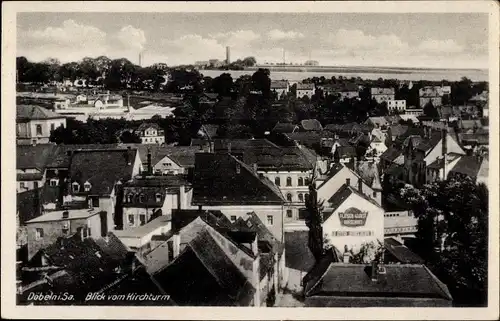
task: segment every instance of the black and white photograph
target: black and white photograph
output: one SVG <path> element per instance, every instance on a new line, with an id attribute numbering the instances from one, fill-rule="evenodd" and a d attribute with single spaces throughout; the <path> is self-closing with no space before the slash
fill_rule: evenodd
<path id="1" fill-rule="evenodd" d="M 109 11 L 85 1 L 73 5 L 69 2 L 47 2 L 40 11 L 19 6 L 11 15 L 12 35 L 9 62 L 2 58 L 2 128 L 2 142 L 12 142 L 2 153 L 2 188 L 2 253 L 10 252 L 12 300 L 15 307 L 166 307 L 264 307 L 263 316 L 283 307 L 288 319 L 303 308 L 473 308 L 498 313 L 498 80 L 498 26 L 498 4 L 482 0 L 456 11 L 460 2 L 442 2 L 442 11 L 397 10 L 398 2 L 379 3 L 387 11 L 362 9 L 364 5 L 377 7 L 376 2 L 329 2 L 277 3 L 185 3 L 182 11 L 178 3 L 141 4 L 132 2 L 110 4 Z M 494 315 L 479 313 L 472 317 L 485 319 Z"/>

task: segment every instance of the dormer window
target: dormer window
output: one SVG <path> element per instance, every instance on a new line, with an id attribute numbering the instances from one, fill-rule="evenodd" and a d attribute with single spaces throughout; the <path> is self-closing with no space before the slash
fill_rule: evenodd
<path id="1" fill-rule="evenodd" d="M 162 201 L 162 195 L 158 193 L 154 196 L 156 197 L 156 202 L 159 203 Z"/>
<path id="2" fill-rule="evenodd" d="M 133 195 L 132 194 L 128 194 L 126 197 L 126 202 L 128 203 L 132 203 L 133 199 Z"/>
<path id="3" fill-rule="evenodd" d="M 84 188 L 85 192 L 89 192 L 91 188 L 91 184 L 87 181 L 86 183 L 85 181 Z"/>
<path id="4" fill-rule="evenodd" d="M 139 201 L 140 203 L 144 203 L 145 201 L 145 195 L 144 194 L 140 194 L 139 197 Z"/>
<path id="5" fill-rule="evenodd" d="M 72 190 L 74 193 L 78 193 L 80 191 L 80 187 L 79 183 L 75 182 L 73 182 L 72 185 Z"/>

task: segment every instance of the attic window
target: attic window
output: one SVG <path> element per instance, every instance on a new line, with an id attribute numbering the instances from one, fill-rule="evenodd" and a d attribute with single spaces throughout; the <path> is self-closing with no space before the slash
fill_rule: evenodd
<path id="1" fill-rule="evenodd" d="M 73 182 L 72 185 L 72 189 L 74 193 L 76 193 L 80 191 L 80 186 L 77 182 Z"/>
<path id="2" fill-rule="evenodd" d="M 236 173 L 239 174 L 240 174 L 241 170 L 241 165 L 240 164 L 236 164 Z"/>
<path id="3" fill-rule="evenodd" d="M 139 201 L 140 203 L 144 203 L 145 201 L 145 195 L 144 194 L 140 194 L 139 197 Z"/>
<path id="4" fill-rule="evenodd" d="M 158 193 L 154 196 L 156 197 L 156 202 L 159 203 L 162 201 L 162 195 Z"/>
<path id="5" fill-rule="evenodd" d="M 91 184 L 89 182 L 85 182 L 84 187 L 85 192 L 89 192 L 91 188 Z"/>

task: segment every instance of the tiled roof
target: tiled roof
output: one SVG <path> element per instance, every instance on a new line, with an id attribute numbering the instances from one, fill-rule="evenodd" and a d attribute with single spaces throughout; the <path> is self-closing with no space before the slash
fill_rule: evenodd
<path id="1" fill-rule="evenodd" d="M 355 168 L 352 163 L 347 164 L 348 167 L 361 177 L 363 181 L 367 183 L 367 185 L 375 189 L 382 189 L 380 182 L 379 172 L 376 164 L 372 162 L 364 161 L 362 162 L 357 162 Z"/>
<path id="2" fill-rule="evenodd" d="M 240 231 L 251 231 L 256 233 L 259 241 L 266 241 L 271 244 L 273 253 L 277 253 L 280 255 L 283 253 L 284 246 L 280 241 L 275 238 L 270 230 L 266 227 L 255 213 L 252 212 L 247 214 L 246 218 L 239 217 L 237 221 L 233 223 L 233 227 L 235 227 Z"/>
<path id="3" fill-rule="evenodd" d="M 390 132 L 393 137 L 398 137 L 402 135 L 407 131 L 409 126 L 398 124 L 394 125 L 391 125 L 389 128 Z"/>
<path id="4" fill-rule="evenodd" d="M 288 81 L 286 80 L 274 80 L 272 81 L 271 82 L 271 89 L 284 89 L 288 87 Z"/>
<path id="5" fill-rule="evenodd" d="M 154 123 L 142 123 L 137 129 L 136 131 L 143 131 L 148 129 L 151 128 L 158 130 L 162 130 L 158 124 Z"/>
<path id="6" fill-rule="evenodd" d="M 349 158 L 356 157 L 356 147 L 352 146 L 340 146 L 336 148 L 335 153 L 340 159 L 344 159 Z"/>
<path id="7" fill-rule="evenodd" d="M 42 107 L 34 105 L 17 105 L 16 114 L 16 121 L 42 120 L 53 119 L 61 119 L 65 118 L 65 117 L 52 111 Z"/>
<path id="8" fill-rule="evenodd" d="M 123 182 L 131 179 L 133 168 L 135 161 L 137 150 L 131 149 L 116 149 L 112 150 L 75 151 L 71 159 L 71 164 L 69 174 L 72 182 L 78 182 L 82 191 L 84 186 L 85 181 L 91 183 L 91 190 L 86 194 L 99 195 L 109 195 L 112 191 L 116 182 L 119 180 Z"/>
<path id="9" fill-rule="evenodd" d="M 361 193 L 357 190 L 351 186 L 343 184 L 335 194 L 328 200 L 329 206 L 328 205 L 329 211 L 324 213 L 324 221 L 328 220 L 333 213 L 351 194 L 355 194 L 359 196 L 369 202 L 378 207 L 381 207 L 374 200 L 367 196 Z"/>
<path id="10" fill-rule="evenodd" d="M 401 243 L 395 239 L 391 237 L 384 239 L 384 246 L 387 251 L 400 263 L 405 264 L 424 264 L 424 260 L 405 246 Z"/>
<path id="11" fill-rule="evenodd" d="M 160 215 L 151 221 L 143 225 L 129 229 L 122 230 L 118 230 L 114 231 L 117 237 L 122 237 L 141 238 L 150 234 L 162 227 L 166 227 L 171 221 L 170 215 Z"/>
<path id="12" fill-rule="evenodd" d="M 216 100 L 219 96 L 219 94 L 215 93 L 204 93 L 204 97 L 205 95 L 208 99 L 212 100 Z"/>
<path id="13" fill-rule="evenodd" d="M 268 204 L 282 204 L 284 201 L 281 193 L 274 184 L 265 178 L 260 176 L 249 167 L 230 154 L 197 153 L 196 160 L 193 183 L 193 205 L 240 205 L 247 204 L 251 205 Z"/>
<path id="14" fill-rule="evenodd" d="M 87 209 L 73 209 L 67 210 L 68 214 L 68 218 L 63 218 L 63 214 L 66 210 L 49 211 L 40 216 L 39 216 L 25 223 L 27 224 L 34 223 L 46 222 L 57 221 L 68 220 L 81 219 L 85 219 L 97 215 L 102 212 L 97 208 L 91 209 L 85 208 Z"/>
<path id="15" fill-rule="evenodd" d="M 17 193 L 16 198 L 17 206 L 17 210 L 19 214 L 20 224 L 25 224 L 25 222 L 35 218 L 42 214 L 42 208 L 43 204 L 51 203 L 55 203 L 57 200 L 59 189 L 56 187 L 52 187 L 47 184 L 40 188 L 27 191 L 21 193 Z"/>
<path id="16" fill-rule="evenodd" d="M 412 145 L 414 146 L 418 149 L 424 151 L 429 151 L 435 147 L 442 139 L 442 134 L 439 132 L 433 132 L 429 138 L 424 139 L 420 139 L 420 142 L 416 145 Z"/>
<path id="17" fill-rule="evenodd" d="M 255 290 L 245 277 L 207 231 L 199 232 L 197 237 L 190 241 L 183 252 L 170 264 L 164 269 L 154 274 L 153 277 L 172 298 L 178 305 L 195 306 L 248 306 L 252 300 Z"/>
<path id="18" fill-rule="evenodd" d="M 451 170 L 450 169 L 450 174 L 454 173 L 458 173 L 466 175 L 474 179 L 478 178 L 478 174 L 483 160 L 480 156 L 462 156 Z"/>
<path id="19" fill-rule="evenodd" d="M 371 95 L 394 95 L 395 93 L 395 89 L 393 88 L 381 88 L 373 87 L 375 88 L 371 88 Z"/>
<path id="20" fill-rule="evenodd" d="M 290 123 L 282 123 L 278 122 L 274 127 L 272 130 L 273 132 L 284 133 L 291 133 L 298 128 L 298 126 L 294 124 Z"/>
<path id="21" fill-rule="evenodd" d="M 314 84 L 310 83 L 297 83 L 297 90 L 313 90 L 314 88 Z"/>
<path id="22" fill-rule="evenodd" d="M 285 240 L 285 261 L 286 267 L 292 269 L 307 272 L 314 266 L 315 259 L 308 246 L 308 231 L 286 231 L 284 236 Z"/>
<path id="23" fill-rule="evenodd" d="M 389 147 L 380 157 L 380 158 L 390 162 L 393 162 L 396 158 L 402 154 L 402 152 L 400 149 L 393 147 Z"/>
<path id="24" fill-rule="evenodd" d="M 312 278 L 305 286 L 305 290 L 306 296 L 322 295 L 339 296 L 355 296 L 386 297 L 399 296 L 397 297 L 428 298 L 430 299 L 437 298 L 448 300 L 453 300 L 445 284 L 440 281 L 423 265 L 411 264 L 385 265 L 386 274 L 378 275 L 379 281 L 371 281 L 371 267 L 361 264 L 332 263 L 320 277 Z"/>
<path id="25" fill-rule="evenodd" d="M 322 131 L 323 129 L 323 128 L 320 122 L 316 119 L 306 119 L 301 121 L 301 125 L 304 130 L 309 131 Z"/>
<path id="26" fill-rule="evenodd" d="M 55 152 L 58 148 L 58 146 L 54 144 L 39 144 L 34 146 L 32 145 L 16 145 L 16 169 L 31 169 L 35 168 L 43 171 L 53 156 Z"/>

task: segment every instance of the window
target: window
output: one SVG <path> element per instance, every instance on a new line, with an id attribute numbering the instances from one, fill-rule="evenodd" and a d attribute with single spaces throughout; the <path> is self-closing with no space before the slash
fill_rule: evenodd
<path id="1" fill-rule="evenodd" d="M 132 203 L 133 201 L 133 196 L 132 194 L 128 194 L 126 197 L 126 202 L 128 203 Z"/>
<path id="2" fill-rule="evenodd" d="M 309 199 L 309 195 L 307 192 L 305 195 L 305 200 L 307 201 Z"/>
<path id="3" fill-rule="evenodd" d="M 91 184 L 89 182 L 85 182 L 84 187 L 85 192 L 89 192 L 91 188 Z"/>
<path id="4" fill-rule="evenodd" d="M 145 224 L 146 224 L 146 215 L 142 214 L 140 215 L 139 216 L 140 224 L 141 226 Z"/>
<path id="5" fill-rule="evenodd" d="M 280 179 L 281 178 L 277 177 L 275 179 L 275 184 L 276 186 L 280 186 Z"/>
<path id="6" fill-rule="evenodd" d="M 135 218 L 133 214 L 129 214 L 131 215 L 128 215 L 128 221 L 130 226 L 133 226 L 135 223 Z"/>
<path id="7" fill-rule="evenodd" d="M 23 182 L 20 183 L 20 188 L 23 189 L 25 189 L 25 183 Z"/>
<path id="8" fill-rule="evenodd" d="M 74 193 L 78 193 L 80 189 L 80 185 L 76 182 L 73 182 L 72 185 L 72 189 Z"/>
<path id="9" fill-rule="evenodd" d="M 292 202 L 292 197 L 291 193 L 288 193 L 286 196 L 286 198 L 288 202 Z"/>
<path id="10" fill-rule="evenodd" d="M 267 218 L 267 224 L 269 225 L 273 225 L 273 217 L 272 215 L 268 215 Z"/>
<path id="11" fill-rule="evenodd" d="M 303 186 L 304 185 L 304 181 L 302 177 L 299 177 L 298 180 L 298 186 Z"/>
<path id="12" fill-rule="evenodd" d="M 56 179 L 51 179 L 50 182 L 50 186 L 57 186 L 58 182 L 58 180 Z"/>
<path id="13" fill-rule="evenodd" d="M 168 261 L 171 262 L 174 258 L 173 243 L 172 241 L 168 241 L 167 244 L 168 257 Z"/>
<path id="14" fill-rule="evenodd" d="M 156 201 L 157 203 L 161 203 L 162 199 L 162 195 L 158 193 L 154 196 L 156 196 Z"/>
<path id="15" fill-rule="evenodd" d="M 144 194 L 140 194 L 139 197 L 139 201 L 140 203 L 144 203 L 145 201 L 145 195 Z"/>
<path id="16" fill-rule="evenodd" d="M 51 132 L 55 130 L 55 124 L 52 123 L 51 126 Z"/>
<path id="17" fill-rule="evenodd" d="M 39 137 L 40 136 L 42 135 L 42 126 L 40 125 L 36 125 L 36 133 Z"/>
<path id="18" fill-rule="evenodd" d="M 287 211 L 286 209 L 286 215 L 288 218 L 292 218 L 292 212 L 293 214 L 292 210 L 288 209 Z"/>
<path id="19" fill-rule="evenodd" d="M 377 193 L 375 190 L 373 193 L 373 197 L 377 197 Z"/>
<path id="20" fill-rule="evenodd" d="M 234 215 L 233 214 L 230 218 L 231 221 L 234 222 L 236 221 L 236 216 Z"/>
<path id="21" fill-rule="evenodd" d="M 44 232 L 42 228 L 36 228 L 36 239 L 38 240 L 43 238 L 44 236 Z"/>
<path id="22" fill-rule="evenodd" d="M 164 163 L 162 164 L 166 167 L 169 167 L 173 165 L 170 163 Z"/>
<path id="23" fill-rule="evenodd" d="M 286 186 L 292 186 L 292 181 L 291 177 L 287 177 L 286 182 Z"/>
<path id="24" fill-rule="evenodd" d="M 303 202 L 304 200 L 303 194 L 301 193 L 299 193 L 298 196 L 300 202 Z"/>

